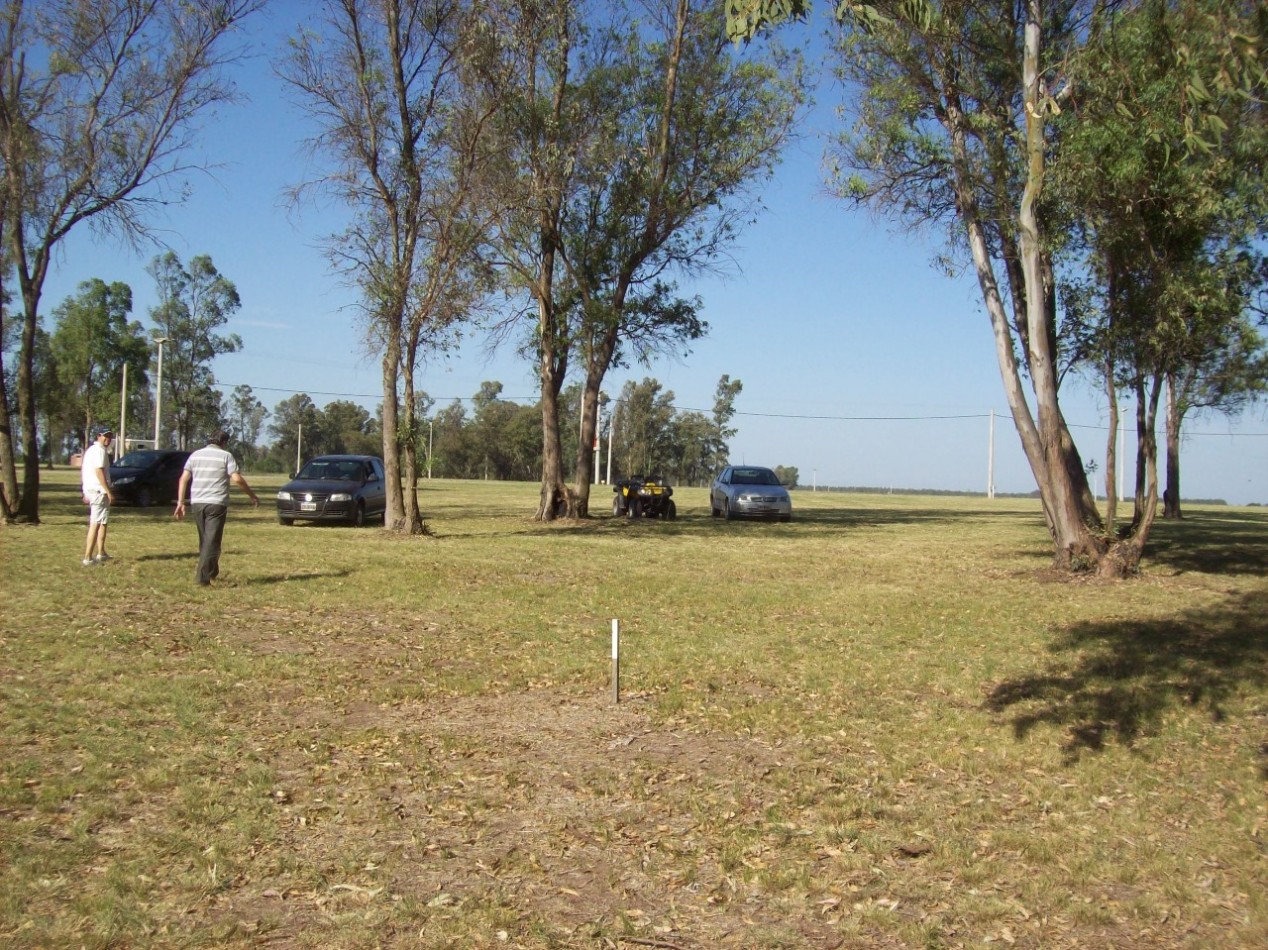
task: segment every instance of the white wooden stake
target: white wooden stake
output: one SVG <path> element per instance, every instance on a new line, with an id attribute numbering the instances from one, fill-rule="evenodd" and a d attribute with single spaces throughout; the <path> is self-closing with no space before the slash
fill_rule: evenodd
<path id="1" fill-rule="evenodd" d="M 612 700 L 615 704 L 620 702 L 619 659 L 619 622 L 616 618 L 611 621 L 611 653 L 612 673 L 611 678 Z"/>

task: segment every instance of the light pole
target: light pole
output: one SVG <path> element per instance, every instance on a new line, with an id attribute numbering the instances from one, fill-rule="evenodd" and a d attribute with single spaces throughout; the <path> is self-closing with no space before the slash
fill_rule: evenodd
<path id="1" fill-rule="evenodd" d="M 158 353 L 157 368 L 157 379 L 155 401 L 154 449 L 160 449 L 161 418 L 161 400 L 163 365 L 163 345 L 169 341 L 169 337 L 155 337 L 152 341 L 156 344 Z"/>

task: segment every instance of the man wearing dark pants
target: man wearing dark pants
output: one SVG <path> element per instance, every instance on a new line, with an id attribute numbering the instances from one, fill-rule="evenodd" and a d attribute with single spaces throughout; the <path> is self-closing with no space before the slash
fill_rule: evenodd
<path id="1" fill-rule="evenodd" d="M 249 496 L 254 507 L 258 507 L 259 500 L 242 475 L 232 454 L 225 448 L 230 440 L 228 432 L 219 429 L 211 438 L 207 446 L 192 453 L 187 460 L 178 485 L 175 518 L 184 519 L 186 512 L 185 498 L 189 497 L 189 509 L 197 527 L 199 538 L 199 557 L 196 577 L 198 584 L 205 586 L 218 576 L 221 546 L 229 502 L 230 484 L 235 484 Z"/>

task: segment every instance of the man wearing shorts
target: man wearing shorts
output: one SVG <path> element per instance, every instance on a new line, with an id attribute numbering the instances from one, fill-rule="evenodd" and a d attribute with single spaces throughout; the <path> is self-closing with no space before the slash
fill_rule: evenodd
<path id="1" fill-rule="evenodd" d="M 88 566 L 102 563 L 111 557 L 106 551 L 106 540 L 110 506 L 113 500 L 109 478 L 109 457 L 107 451 L 114 437 L 113 430 L 106 426 L 98 426 L 94 431 L 94 440 L 83 455 L 81 465 L 81 484 L 84 503 L 89 506 L 89 519 L 86 542 L 82 564 Z"/>

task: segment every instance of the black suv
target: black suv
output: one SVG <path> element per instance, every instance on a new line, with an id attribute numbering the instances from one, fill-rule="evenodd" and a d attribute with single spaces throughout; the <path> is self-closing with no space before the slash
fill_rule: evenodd
<path id="1" fill-rule="evenodd" d="M 190 453 L 185 451 L 170 450 L 141 449 L 128 452 L 110 465 L 109 476 L 115 501 L 120 504 L 132 504 L 142 507 L 175 501 L 180 477 Z"/>

